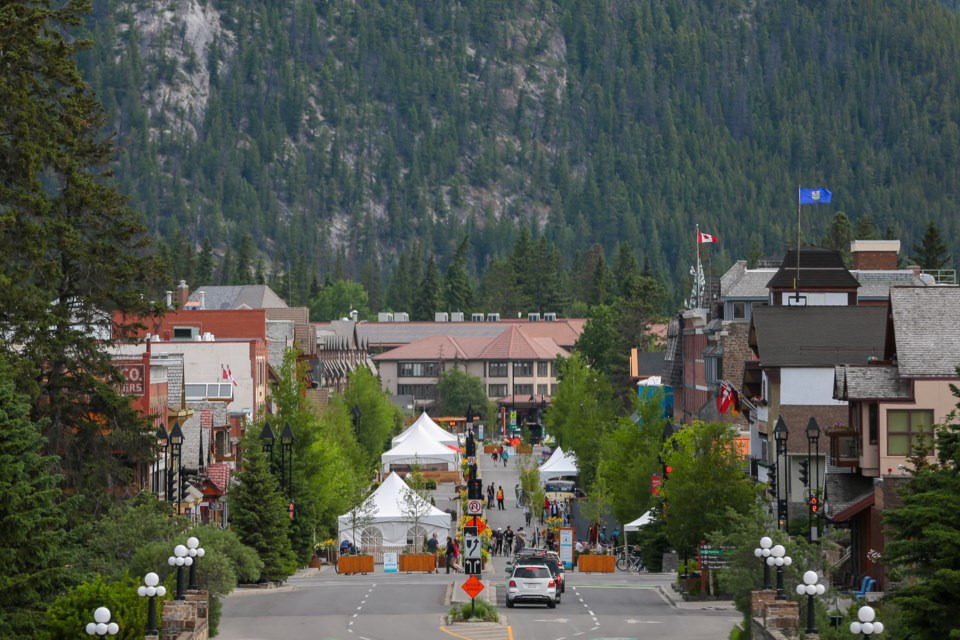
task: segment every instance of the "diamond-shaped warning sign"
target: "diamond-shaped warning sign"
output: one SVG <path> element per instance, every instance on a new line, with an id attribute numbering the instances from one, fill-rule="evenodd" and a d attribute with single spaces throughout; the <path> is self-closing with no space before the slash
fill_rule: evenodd
<path id="1" fill-rule="evenodd" d="M 483 591 L 485 587 L 479 579 L 475 575 L 471 575 L 460 587 L 472 598 L 476 598 L 477 595 Z"/>

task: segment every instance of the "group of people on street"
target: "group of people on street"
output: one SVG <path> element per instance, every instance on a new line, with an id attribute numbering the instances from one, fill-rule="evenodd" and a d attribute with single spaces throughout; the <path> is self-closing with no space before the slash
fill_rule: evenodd
<path id="1" fill-rule="evenodd" d="M 504 467 L 507 467 L 507 463 L 510 456 L 509 451 L 505 449 L 503 445 L 498 445 L 500 446 L 495 447 L 491 453 L 492 459 L 495 464 L 498 460 L 502 461 Z"/>
<path id="2" fill-rule="evenodd" d="M 487 508 L 492 509 L 494 505 L 494 500 L 496 500 L 497 510 L 505 510 L 504 501 L 504 492 L 502 486 L 496 488 L 492 482 L 486 489 L 487 499 Z"/>
<path id="3" fill-rule="evenodd" d="M 562 518 L 563 522 L 563 526 L 568 526 L 569 522 L 569 515 L 566 503 L 562 500 L 556 500 L 552 501 L 548 498 L 545 498 L 542 512 L 540 518 L 540 524 L 542 524 L 549 518 Z"/>
<path id="4" fill-rule="evenodd" d="M 518 553 L 526 544 L 526 535 L 522 527 L 514 532 L 509 524 L 505 530 L 498 527 L 491 537 L 488 549 L 491 555 L 510 555 L 514 553 Z"/>

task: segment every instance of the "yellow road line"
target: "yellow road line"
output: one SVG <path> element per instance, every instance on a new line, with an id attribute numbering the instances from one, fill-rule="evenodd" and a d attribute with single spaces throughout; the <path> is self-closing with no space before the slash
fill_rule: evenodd
<path id="1" fill-rule="evenodd" d="M 470 640 L 470 638 L 465 637 L 451 631 L 442 625 L 439 629 L 444 632 L 455 637 L 460 638 L 463 640 Z"/>
<path id="2" fill-rule="evenodd" d="M 496 640 L 504 637 L 502 629 L 492 628 L 479 628 L 475 633 L 471 632 L 469 636 L 459 634 L 451 630 L 444 626 L 438 628 L 445 633 L 461 640 Z M 513 640 L 512 627 L 508 625 L 506 628 L 506 640 Z"/>
<path id="3" fill-rule="evenodd" d="M 512 627 L 513 626 L 508 625 L 507 628 L 508 636 L 508 640 L 513 640 Z"/>

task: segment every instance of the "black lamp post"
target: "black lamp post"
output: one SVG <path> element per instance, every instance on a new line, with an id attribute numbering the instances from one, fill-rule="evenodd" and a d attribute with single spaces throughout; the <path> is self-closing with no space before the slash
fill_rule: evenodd
<path id="1" fill-rule="evenodd" d="M 263 452 L 265 453 L 272 466 L 273 454 L 273 450 L 276 437 L 272 428 L 268 422 L 266 422 L 260 436 L 261 443 Z"/>
<path id="2" fill-rule="evenodd" d="M 292 490 L 292 464 L 294 433 L 288 421 L 280 435 L 281 445 L 281 475 L 280 482 L 282 492 L 285 488 L 289 498 L 293 499 Z"/>
<path id="3" fill-rule="evenodd" d="M 193 558 L 190 556 L 186 545 L 175 545 L 174 554 L 168 558 L 168 564 L 177 569 L 176 588 L 175 600 L 181 601 L 185 600 L 184 591 L 183 567 L 193 565 Z"/>
<path id="4" fill-rule="evenodd" d="M 192 559 L 192 563 L 189 564 L 189 583 L 187 588 L 194 591 L 199 589 L 196 576 L 196 567 L 199 559 L 205 555 L 205 550 L 200 545 L 198 538 L 194 537 L 189 537 L 187 543 L 187 551 L 188 557 Z"/>
<path id="5" fill-rule="evenodd" d="M 184 435 L 179 422 L 175 422 L 174 426 L 169 436 L 169 440 L 171 447 L 171 461 L 172 471 L 176 480 L 174 490 L 176 494 L 177 514 L 180 514 L 182 498 L 181 492 L 182 480 L 182 448 L 184 439 Z"/>
<path id="6" fill-rule="evenodd" d="M 787 466 L 787 455 L 788 427 L 780 415 L 773 431 L 776 449 L 776 473 L 782 473 L 777 482 L 777 516 L 779 529 L 786 532 L 788 528 L 788 513 L 787 504 L 789 493 Z"/>
<path id="7" fill-rule="evenodd" d="M 162 423 L 158 428 L 156 434 L 157 443 L 158 443 L 159 454 L 155 461 L 155 466 L 154 481 L 155 485 L 154 490 L 157 495 L 164 495 L 166 500 L 170 500 L 168 493 L 168 484 L 160 477 L 161 469 L 160 461 L 163 460 L 164 472 L 166 474 L 167 462 L 167 450 L 169 442 L 169 437 L 165 427 Z"/>
<path id="8" fill-rule="evenodd" d="M 160 633 L 157 628 L 156 601 L 157 596 L 163 598 L 166 594 L 166 590 L 165 586 L 159 584 L 159 576 L 153 572 L 145 574 L 144 581 L 145 584 L 138 587 L 138 596 L 149 598 L 148 603 L 148 611 L 147 628 L 145 634 L 148 636 L 156 636 Z"/>
<path id="9" fill-rule="evenodd" d="M 807 626 L 805 631 L 806 635 L 817 634 L 815 615 L 814 596 L 825 594 L 825 586 L 818 583 L 819 577 L 816 571 L 808 570 L 803 574 L 803 584 L 797 585 L 796 590 L 799 595 L 807 595 Z"/>
<path id="10" fill-rule="evenodd" d="M 775 600 L 785 600 L 786 598 L 784 591 L 783 576 L 783 567 L 792 565 L 792 558 L 786 555 L 786 551 L 784 545 L 776 544 L 771 550 L 771 555 L 766 560 L 767 564 L 776 567 L 777 582 Z"/>
<path id="11" fill-rule="evenodd" d="M 814 469 L 810 464 L 812 456 L 811 454 L 812 450 L 817 460 L 814 477 L 811 483 L 811 494 L 807 501 L 808 503 L 808 517 L 810 537 L 810 541 L 814 542 L 818 540 L 818 526 L 815 526 L 813 517 L 815 501 L 819 499 L 819 452 L 818 448 L 820 427 L 814 417 L 810 417 L 806 431 L 808 443 L 808 469 Z"/>
<path id="12" fill-rule="evenodd" d="M 355 404 L 351 410 L 351 417 L 353 424 L 355 434 L 359 439 L 361 422 L 362 412 L 359 405 Z M 416 416 L 416 403 L 414 400 L 414 413 Z"/>
<path id="13" fill-rule="evenodd" d="M 771 555 L 771 550 L 773 546 L 773 541 L 769 536 L 763 536 L 760 541 L 760 546 L 754 550 L 755 556 L 760 559 L 763 565 L 763 590 L 769 590 L 772 588 L 770 570 L 770 564 L 766 561 Z"/>

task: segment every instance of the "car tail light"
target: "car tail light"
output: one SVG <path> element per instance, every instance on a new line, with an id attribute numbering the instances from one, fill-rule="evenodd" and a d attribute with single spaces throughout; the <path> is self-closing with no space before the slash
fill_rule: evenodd
<path id="1" fill-rule="evenodd" d="M 551 580 L 548 584 L 548 588 L 555 588 L 556 586 L 556 585 L 555 581 Z"/>
<path id="2" fill-rule="evenodd" d="M 515 580 L 510 580 L 508 586 L 511 588 L 516 588 L 517 586 L 517 584 Z"/>

